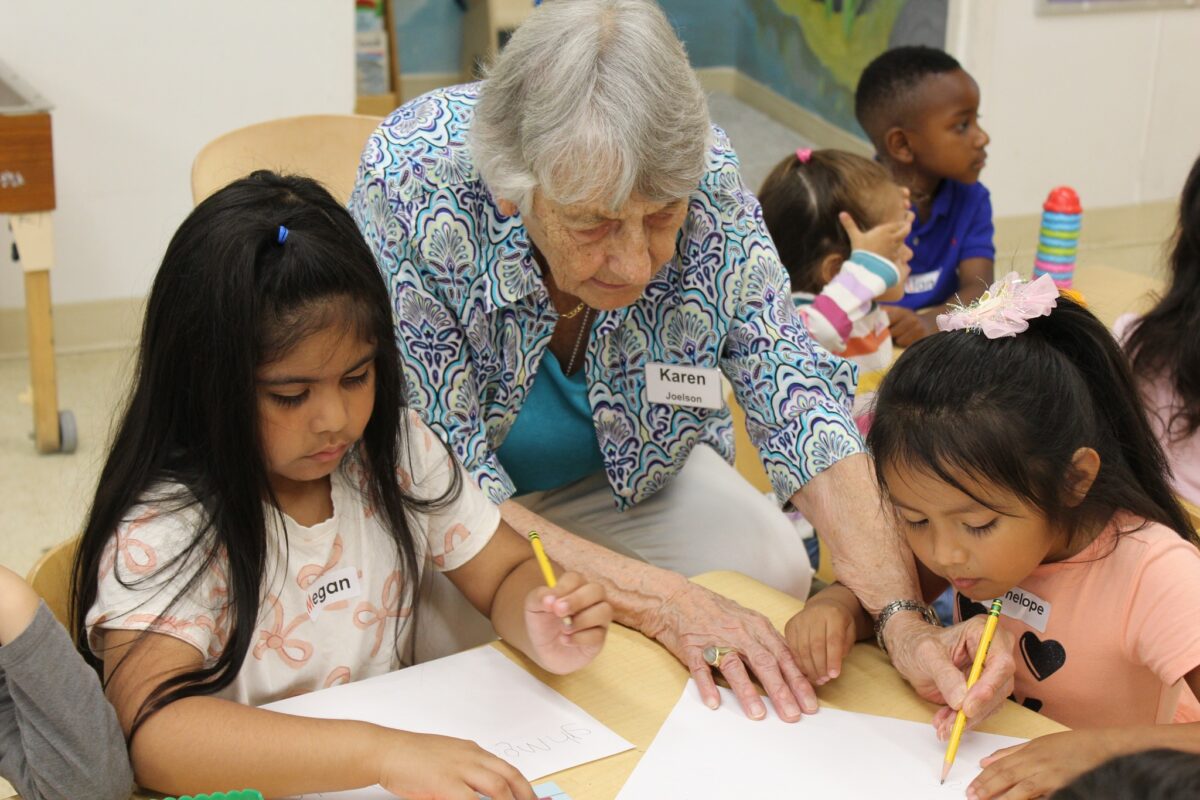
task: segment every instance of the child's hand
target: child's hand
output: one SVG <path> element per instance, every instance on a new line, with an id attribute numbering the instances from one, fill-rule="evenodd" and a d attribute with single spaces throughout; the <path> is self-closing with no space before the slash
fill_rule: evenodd
<path id="1" fill-rule="evenodd" d="M 967 788 L 967 797 L 976 800 L 998 797 L 1015 800 L 1045 796 L 1067 784 L 1083 773 L 1116 756 L 1142 749 L 1147 745 L 1138 745 L 1137 729 L 1093 729 L 1062 732 L 1043 736 L 1026 743 L 999 750 L 981 761 L 983 770 Z"/>
<path id="2" fill-rule="evenodd" d="M 856 621 L 850 611 L 841 603 L 817 595 L 807 602 L 804 609 L 787 621 L 785 628 L 785 638 L 797 657 L 797 662 L 806 678 L 815 685 L 822 685 L 838 677 L 843 660 L 850 651 L 856 641 Z"/>
<path id="3" fill-rule="evenodd" d="M 905 296 L 907 282 L 911 272 L 909 261 L 913 252 L 905 245 L 902 254 L 902 259 L 894 262 L 898 270 L 899 278 L 896 284 L 890 287 L 876 297 L 878 301 L 886 303 L 898 302 Z"/>
<path id="4" fill-rule="evenodd" d="M 907 212 L 903 221 L 882 223 L 864 232 L 860 230 L 852 216 L 844 211 L 839 213 L 839 220 L 849 237 L 852 249 L 863 250 L 876 254 L 893 262 L 906 264 L 911 256 L 911 251 L 904 242 L 911 231 L 914 215 L 911 211 Z"/>
<path id="5" fill-rule="evenodd" d="M 604 587 L 595 583 L 586 583 L 579 573 L 567 572 L 560 577 L 554 589 L 542 586 L 527 594 L 525 605 L 525 622 L 534 652 L 530 654 L 548 671 L 558 674 L 570 673 L 588 664 L 601 651 L 613 613 L 605 597 Z M 570 624 L 565 623 L 569 616 Z"/>
<path id="6" fill-rule="evenodd" d="M 431 734 L 419 734 L 402 731 L 389 731 L 382 757 L 380 784 L 384 789 L 400 797 L 411 798 L 457 798 L 473 800 L 480 795 L 490 798 L 513 798 L 517 800 L 536 800 L 536 795 L 530 785 L 515 767 L 470 741 Z"/>
<path id="7" fill-rule="evenodd" d="M 36 592 L 18 575 L 6 567 L 0 566 L 0 645 L 5 645 L 17 638 L 33 620 L 39 607 L 40 599 Z"/>
<path id="8" fill-rule="evenodd" d="M 907 308 L 896 306 L 886 306 L 886 310 L 890 323 L 890 332 L 895 345 L 902 347 L 906 347 L 935 332 L 935 318 L 931 315 L 921 315 Z"/>

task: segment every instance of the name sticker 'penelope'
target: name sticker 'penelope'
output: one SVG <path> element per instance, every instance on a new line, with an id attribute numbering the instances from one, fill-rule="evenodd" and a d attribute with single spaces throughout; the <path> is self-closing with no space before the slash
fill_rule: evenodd
<path id="1" fill-rule="evenodd" d="M 1006 592 L 1003 598 L 1003 606 L 1002 613 L 1006 616 L 1024 623 L 1035 629 L 1040 633 L 1045 633 L 1051 610 L 1051 604 L 1029 591 L 1019 587 L 1014 587 Z"/>
<path id="2" fill-rule="evenodd" d="M 718 410 L 724 406 L 724 401 L 720 371 L 715 368 L 705 368 L 648 362 L 646 368 L 647 397 L 650 403 L 698 407 Z"/>
<path id="3" fill-rule="evenodd" d="M 347 567 L 336 571 L 323 574 L 307 588 L 306 607 L 311 620 L 316 620 L 324 607 L 330 604 L 362 595 L 362 587 L 357 568 Z"/>

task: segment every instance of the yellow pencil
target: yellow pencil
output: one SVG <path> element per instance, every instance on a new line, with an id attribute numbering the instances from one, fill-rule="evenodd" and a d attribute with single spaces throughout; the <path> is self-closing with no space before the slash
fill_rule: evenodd
<path id="1" fill-rule="evenodd" d="M 537 561 L 544 576 L 545 581 L 548 587 L 554 588 L 557 582 L 553 570 L 552 566 L 545 552 L 540 540 L 540 536 L 537 531 L 531 530 L 527 534 L 535 555 Z M 565 616 L 563 620 L 565 626 L 570 627 L 572 623 L 570 616 Z"/>
<path id="2" fill-rule="evenodd" d="M 1001 599 L 997 598 L 992 603 L 974 662 L 967 680 L 967 688 L 968 692 L 977 681 L 981 674 L 986 656 L 995 633 L 1002 604 Z M 957 714 L 946 752 L 941 778 L 943 784 L 949 773 L 956 756 L 967 718 L 964 712 L 961 708 Z"/>

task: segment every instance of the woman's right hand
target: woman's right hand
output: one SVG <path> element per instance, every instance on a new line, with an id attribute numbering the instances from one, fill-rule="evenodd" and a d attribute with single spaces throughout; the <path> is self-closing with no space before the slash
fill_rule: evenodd
<path id="1" fill-rule="evenodd" d="M 538 800 L 532 787 L 515 767 L 470 741 L 444 736 L 390 730 L 384 739 L 381 760 L 380 785 L 389 792 L 409 800 L 477 800 L 481 794 L 491 800 Z"/>
<path id="2" fill-rule="evenodd" d="M 955 712 L 961 707 L 966 712 L 969 726 L 976 724 L 995 712 L 1013 691 L 1016 666 L 1014 656 L 1016 642 L 1010 633 L 999 627 L 986 657 L 983 671 L 976 683 L 968 690 L 966 684 L 966 673 L 971 666 L 982 634 L 986 615 L 978 615 L 948 628 L 936 627 L 927 623 L 916 612 L 903 612 L 892 617 L 885 630 L 887 650 L 894 666 L 923 699 L 948 706 Z"/>

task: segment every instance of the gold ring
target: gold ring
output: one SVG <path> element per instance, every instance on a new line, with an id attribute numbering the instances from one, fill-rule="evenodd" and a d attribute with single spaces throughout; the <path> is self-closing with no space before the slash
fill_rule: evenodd
<path id="1" fill-rule="evenodd" d="M 723 646 L 707 646 L 702 652 L 702 656 L 705 662 L 715 668 L 719 669 L 722 660 L 727 654 L 735 652 L 735 648 Z"/>

